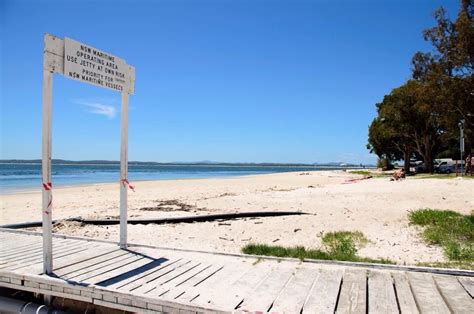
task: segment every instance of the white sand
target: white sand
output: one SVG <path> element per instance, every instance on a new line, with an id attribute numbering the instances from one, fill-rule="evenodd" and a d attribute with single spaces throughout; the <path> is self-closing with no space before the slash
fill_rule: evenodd
<path id="1" fill-rule="evenodd" d="M 151 181 L 135 182 L 136 192 L 129 192 L 129 218 L 152 218 L 246 211 L 303 211 L 311 215 L 236 220 L 232 221 L 166 225 L 129 225 L 129 240 L 134 243 L 212 251 L 239 252 L 241 247 L 249 242 L 284 245 L 300 245 L 316 248 L 321 246 L 321 233 L 340 230 L 361 230 L 371 242 L 359 251 L 359 255 L 374 258 L 389 258 L 401 264 L 413 264 L 419 262 L 446 261 L 439 247 L 426 245 L 418 235 L 419 229 L 408 225 L 407 214 L 409 210 L 427 207 L 453 210 L 468 215 L 474 208 L 474 179 L 427 179 L 409 178 L 400 182 L 391 182 L 386 178 L 374 178 L 344 185 L 345 180 L 359 176 L 337 171 L 312 172 L 305 176 L 300 173 L 286 173 L 219 179 Z M 118 183 L 55 189 L 53 217 L 57 219 L 80 216 L 90 218 L 118 217 L 118 206 L 119 194 Z M 41 193 L 37 191 L 0 196 L 1 224 L 41 220 Z M 118 240 L 118 226 L 79 226 L 75 223 L 56 228 L 59 233 Z M 176 210 L 175 205 L 171 211 L 144 211 L 139 208 L 156 206 L 162 200 L 177 200 L 192 206 L 190 211 Z"/>

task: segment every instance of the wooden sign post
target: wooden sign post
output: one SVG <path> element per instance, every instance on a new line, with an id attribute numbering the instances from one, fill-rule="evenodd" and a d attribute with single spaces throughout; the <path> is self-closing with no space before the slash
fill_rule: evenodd
<path id="1" fill-rule="evenodd" d="M 43 233 L 43 273 L 52 275 L 53 267 L 52 234 L 52 211 L 53 207 L 51 171 L 51 144 L 52 140 L 51 127 L 52 92 L 52 81 L 54 73 L 59 73 L 69 78 L 97 86 L 118 91 L 122 93 L 120 169 L 120 234 L 119 245 L 124 249 L 127 245 L 127 188 L 131 187 L 128 180 L 128 96 L 134 92 L 135 76 L 135 69 L 122 59 L 87 45 L 68 38 L 61 39 L 46 33 L 44 37 L 43 74 L 43 110 L 42 119 L 43 123 L 42 140 L 42 211 Z"/>

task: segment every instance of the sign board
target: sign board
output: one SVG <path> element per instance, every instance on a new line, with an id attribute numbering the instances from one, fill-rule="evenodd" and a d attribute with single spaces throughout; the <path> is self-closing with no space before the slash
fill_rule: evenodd
<path id="1" fill-rule="evenodd" d="M 100 50 L 66 37 L 64 39 L 64 76 L 77 80 L 94 85 L 122 92 L 130 93 L 133 92 L 134 69 L 130 66 L 122 59 Z"/>
<path id="2" fill-rule="evenodd" d="M 51 172 L 52 148 L 51 116 L 52 104 L 52 90 L 53 74 L 58 73 L 72 79 L 93 85 L 121 92 L 121 134 L 120 167 L 120 247 L 124 249 L 127 245 L 127 187 L 133 189 L 128 180 L 128 97 L 134 92 L 135 74 L 135 68 L 129 65 L 122 59 L 92 47 L 66 37 L 64 39 L 45 33 L 44 40 L 43 69 L 43 77 L 42 152 L 42 215 L 43 237 L 43 272 L 49 275 L 53 273 L 52 219 L 53 201 L 52 192 L 53 186 Z M 50 296 L 44 296 L 49 302 Z"/>

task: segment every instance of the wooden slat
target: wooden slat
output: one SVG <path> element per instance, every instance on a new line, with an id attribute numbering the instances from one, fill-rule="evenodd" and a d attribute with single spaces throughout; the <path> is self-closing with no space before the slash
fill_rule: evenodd
<path id="1" fill-rule="evenodd" d="M 464 289 L 455 277 L 438 275 L 439 276 L 434 276 L 434 278 L 438 288 L 451 311 L 455 313 L 474 313 L 474 301 L 468 293 Z"/>
<path id="2" fill-rule="evenodd" d="M 343 273 L 342 270 L 320 270 L 318 276 L 315 281 L 309 296 L 303 308 L 303 313 L 332 313 L 335 311 Z"/>
<path id="3" fill-rule="evenodd" d="M 280 293 L 285 287 L 293 275 L 294 269 L 293 267 L 280 267 L 273 272 L 259 285 L 251 296 L 243 302 L 239 309 L 245 311 L 261 311 L 265 312 L 268 311 L 273 303 L 278 297 Z"/>
<path id="4" fill-rule="evenodd" d="M 173 300 L 178 298 L 182 295 L 189 289 L 197 286 L 209 278 L 215 275 L 225 266 L 218 263 L 218 265 L 212 265 L 204 270 L 195 275 L 190 278 L 187 278 L 186 281 L 179 282 L 175 287 L 163 296 L 165 299 L 169 299 Z"/>
<path id="5" fill-rule="evenodd" d="M 310 293 L 314 282 L 318 274 L 318 270 L 307 268 L 301 268 L 296 270 L 295 275 L 290 280 L 273 304 L 271 308 L 271 312 L 288 313 L 300 313 L 302 310 L 306 300 Z"/>
<path id="6" fill-rule="evenodd" d="M 449 309 L 441 296 L 436 288 L 435 283 L 431 274 L 421 273 L 408 273 L 408 278 L 417 304 L 419 309 L 423 313 L 448 313 Z"/>
<path id="7" fill-rule="evenodd" d="M 68 257 L 77 254 L 75 253 L 84 252 L 91 248 L 90 247 L 84 246 L 79 246 L 76 248 L 74 248 L 69 251 L 53 254 L 55 260 L 57 260 L 64 257 Z M 13 267 L 8 268 L 8 270 L 21 271 L 23 272 L 24 267 L 25 268 L 30 268 L 30 267 L 35 265 L 39 265 L 43 263 L 43 261 L 42 257 L 39 257 L 39 258 L 20 265 L 16 265 Z"/>
<path id="8" fill-rule="evenodd" d="M 392 276 L 394 280 L 397 296 L 399 306 L 401 313 L 415 313 L 413 314 L 419 313 L 414 297 L 412 293 L 408 279 L 404 272 L 392 272 Z"/>
<path id="9" fill-rule="evenodd" d="M 3 245 L 3 243 L 0 247 L 0 257 L 5 255 L 9 253 L 20 251 L 24 250 L 38 247 L 42 246 L 42 241 L 38 239 L 39 240 L 32 241 L 31 243 L 20 245 L 13 245 L 8 247 Z"/>
<path id="10" fill-rule="evenodd" d="M 237 279 L 241 278 L 246 271 L 253 266 L 246 263 L 242 263 L 242 260 L 226 259 L 226 262 L 223 268 L 218 272 L 200 284 L 196 286 L 186 290 L 185 294 L 181 295 L 177 300 L 194 304 L 201 306 L 207 306 L 211 304 L 218 306 L 221 304 L 222 296 L 225 295 L 229 285 L 233 284 Z M 224 305 L 227 307 L 230 305 L 226 304 Z"/>
<path id="11" fill-rule="evenodd" d="M 8 263 L 0 265 L 0 269 L 7 269 L 14 270 L 12 269 L 22 268 L 28 265 L 31 265 L 36 263 L 42 261 L 43 257 L 42 252 L 35 252 L 35 254 L 18 257 L 9 261 Z M 59 256 L 63 256 L 65 254 L 82 249 L 86 249 L 88 245 L 82 244 L 77 246 L 65 245 L 66 246 L 61 245 L 61 247 L 57 247 L 53 249 L 53 253 L 55 257 Z"/>
<path id="12" fill-rule="evenodd" d="M 457 278 L 464 288 L 470 295 L 473 299 L 474 297 L 474 278 L 470 277 L 457 277 Z"/>
<path id="13" fill-rule="evenodd" d="M 166 267 L 161 267 L 141 277 L 137 280 L 135 280 L 129 284 L 123 285 L 125 286 L 120 287 L 120 290 L 125 291 L 129 291 L 135 293 L 136 290 L 150 282 L 151 282 L 189 263 L 191 261 L 181 259 L 171 265 L 167 265 Z"/>
<path id="14" fill-rule="evenodd" d="M 142 271 L 130 274 L 125 278 L 125 277 L 112 278 L 108 281 L 102 282 L 97 285 L 105 286 L 112 289 L 123 289 L 128 290 L 127 286 L 128 287 L 139 280 L 143 279 L 152 274 L 158 271 L 168 267 L 180 261 L 180 259 L 172 260 L 165 258 L 161 259 L 155 259 L 153 263 L 149 269 L 144 268 Z"/>
<path id="15" fill-rule="evenodd" d="M 367 305 L 366 302 L 366 297 L 367 291 L 366 287 L 367 283 L 367 271 L 360 269 L 346 269 L 343 276 L 343 281 L 338 302 L 337 313 L 365 313 Z"/>
<path id="16" fill-rule="evenodd" d="M 56 256 L 54 257 L 53 270 L 53 274 L 57 270 L 59 270 L 63 267 L 74 265 L 78 262 L 94 258 L 96 258 L 98 254 L 106 254 L 112 250 L 116 250 L 117 248 L 110 246 L 104 246 L 100 244 L 89 246 L 86 250 L 81 251 L 68 255 L 60 257 Z M 42 264 L 39 266 L 31 266 L 22 268 L 16 272 L 22 271 L 21 273 L 41 274 L 43 270 Z"/>
<path id="17" fill-rule="evenodd" d="M 70 274 L 87 268 L 97 264 L 115 257 L 127 254 L 128 253 L 118 248 L 111 248 L 104 252 L 102 246 L 99 252 L 97 249 L 88 251 L 90 258 L 80 259 L 68 264 L 64 264 L 55 266 L 55 274 L 58 276 L 65 276 Z"/>
<path id="18" fill-rule="evenodd" d="M 39 254 L 37 253 L 42 254 L 43 252 L 43 246 L 41 243 L 41 245 L 26 249 L 22 249 L 17 251 L 10 252 L 5 254 L 0 257 L 0 260 L 4 261 L 9 260 L 23 258 L 21 257 L 30 255 Z M 54 246 L 53 249 L 57 249 L 63 247 L 67 245 L 70 245 L 75 242 L 68 240 L 62 240 L 64 241 L 60 241 L 54 242 Z"/>
<path id="19" fill-rule="evenodd" d="M 40 251 L 43 247 L 43 242 L 40 240 L 36 239 L 35 241 L 28 241 L 15 246 L 0 250 L 0 258 L 6 256 L 4 257 L 14 254 L 23 252 L 27 252 L 33 250 L 40 249 Z M 74 240 L 66 240 L 63 239 L 57 243 L 67 242 L 71 242 Z"/>
<path id="20" fill-rule="evenodd" d="M 271 272 L 272 268 L 272 264 L 268 263 L 258 263 L 243 273 L 243 274 L 240 278 L 233 283 L 229 284 L 228 288 L 226 288 L 226 293 L 222 293 L 210 299 L 212 304 L 221 305 L 229 305 L 234 310 L 244 299 L 249 297 L 259 284 L 269 276 Z"/>
<path id="21" fill-rule="evenodd" d="M 90 277 L 82 281 L 83 282 L 87 283 L 94 284 L 113 278 L 119 275 L 139 268 L 143 266 L 152 262 L 153 261 L 144 257 L 142 257 L 138 259 L 129 263 L 118 268 L 108 271 L 102 273 L 92 277 Z"/>
<path id="22" fill-rule="evenodd" d="M 369 313 L 399 313 L 399 311 L 393 283 L 392 278 L 389 272 L 375 271 L 370 271 L 368 278 L 368 297 L 369 301 L 368 308 Z"/>
<path id="23" fill-rule="evenodd" d="M 219 301 L 227 287 L 240 277 L 247 270 L 247 265 L 244 265 L 233 260 L 227 260 L 223 268 L 216 273 L 209 276 L 205 280 L 194 286 L 188 288 L 185 293 L 180 295 L 176 300 L 183 302 L 189 302 L 192 304 L 203 306 L 213 304 L 220 304 Z"/>
<path id="24" fill-rule="evenodd" d="M 84 282 L 90 282 L 89 279 L 94 277 L 114 270 L 129 264 L 137 261 L 143 259 L 143 257 L 136 256 L 132 255 L 125 255 L 117 260 L 118 261 L 112 260 L 105 265 L 101 267 L 94 268 L 94 270 L 82 272 L 76 275 L 71 275 L 70 279 L 75 281 Z"/>
<path id="25" fill-rule="evenodd" d="M 153 296 L 162 296 L 180 284 L 183 284 L 190 280 L 201 273 L 205 273 L 207 269 L 211 267 L 213 264 L 201 263 L 196 267 L 192 269 L 188 272 L 182 275 L 162 283 L 148 295 Z"/>
<path id="26" fill-rule="evenodd" d="M 134 293 L 147 294 L 151 296 L 155 295 L 154 291 L 160 286 L 179 277 L 184 278 L 180 277 L 188 273 L 197 267 L 202 264 L 197 261 L 191 261 L 185 264 L 180 267 L 178 267 L 174 270 L 165 274 L 154 280 L 143 285 L 135 290 L 134 289 Z"/>
<path id="27" fill-rule="evenodd" d="M 82 263 L 75 264 L 69 267 L 64 268 L 57 271 L 56 274 L 60 276 L 65 279 L 76 277 L 86 273 L 94 271 L 122 261 L 133 257 L 127 252 L 122 250 L 118 250 L 110 254 L 100 256 L 94 259 L 91 259 Z"/>

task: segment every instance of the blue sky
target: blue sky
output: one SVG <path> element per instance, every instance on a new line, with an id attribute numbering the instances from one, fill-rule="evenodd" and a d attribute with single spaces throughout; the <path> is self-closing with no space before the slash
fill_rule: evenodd
<path id="1" fill-rule="evenodd" d="M 41 102 L 43 33 L 50 33 L 60 37 L 67 36 L 123 58 L 137 69 L 135 94 L 130 97 L 129 160 L 172 162 L 208 160 L 234 162 L 322 162 L 335 161 L 372 163 L 377 159 L 366 150 L 367 129 L 375 114 L 375 104 L 389 91 L 410 78 L 410 59 L 417 50 L 431 49 L 422 37 L 422 30 L 433 25 L 432 11 L 442 4 L 454 18 L 459 6 L 458 1 L 328 1 L 44 1 L 0 0 L 1 54 L 1 158 L 37 159 L 41 157 Z M 53 93 L 53 157 L 72 160 L 99 159 L 119 160 L 120 143 L 120 94 L 55 75 Z"/>

